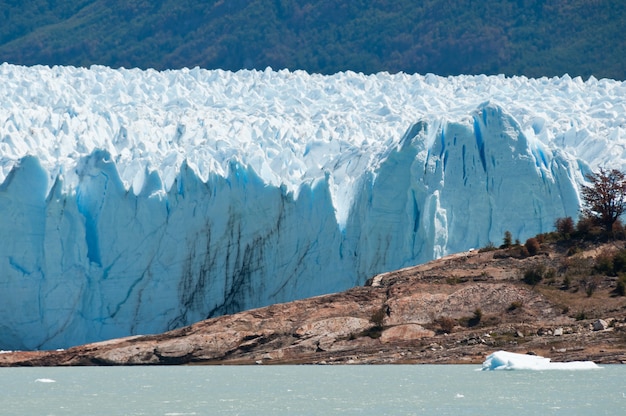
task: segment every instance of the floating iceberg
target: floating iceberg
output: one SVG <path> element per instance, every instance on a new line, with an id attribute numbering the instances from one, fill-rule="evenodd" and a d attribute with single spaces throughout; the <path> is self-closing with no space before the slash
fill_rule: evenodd
<path id="1" fill-rule="evenodd" d="M 534 355 L 514 353 L 505 351 L 498 351 L 488 355 L 482 365 L 482 371 L 503 370 L 533 370 L 537 371 L 550 370 L 579 370 L 600 369 L 598 365 L 591 361 L 558 362 L 558 363 L 551 362 L 552 359 Z"/>

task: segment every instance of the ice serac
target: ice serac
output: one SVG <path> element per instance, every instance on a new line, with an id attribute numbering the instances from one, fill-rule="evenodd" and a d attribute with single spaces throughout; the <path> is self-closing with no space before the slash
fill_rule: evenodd
<path id="1" fill-rule="evenodd" d="M 282 71 L 154 71 L 64 68 L 24 68 L 0 64 L 0 109 L 0 273 L 0 349 L 58 348 L 132 334 L 160 332 L 212 316 L 347 289 L 377 274 L 501 240 L 506 229 L 521 240 L 552 228 L 555 218 L 578 215 L 578 186 L 588 165 L 575 155 L 597 137 L 620 141 L 622 117 L 622 85 L 598 80 L 585 84 L 573 79 L 535 80 L 476 77 L 442 78 L 430 76 L 339 74 L 329 77 Z M 530 97 L 536 89 L 579 116 L 564 120 L 549 105 L 528 110 L 528 101 L 517 103 L 507 98 L 521 90 Z M 590 156 L 596 162 L 605 158 L 598 151 Z M 579 109 L 601 107 L 600 113 Z"/>
<path id="2" fill-rule="evenodd" d="M 451 121 L 418 122 L 409 129 L 397 148 L 391 150 L 374 174 L 365 176 L 348 221 L 347 231 L 348 247 L 356 247 L 358 275 L 362 276 L 374 270 L 379 271 L 410 265 L 500 240 L 507 229 L 522 240 L 552 228 L 555 218 L 578 215 L 579 201 L 576 184 L 580 174 L 577 165 L 556 152 L 534 147 L 526 138 L 517 122 L 500 107 L 486 103 L 476 110 L 471 120 L 464 122 Z"/>

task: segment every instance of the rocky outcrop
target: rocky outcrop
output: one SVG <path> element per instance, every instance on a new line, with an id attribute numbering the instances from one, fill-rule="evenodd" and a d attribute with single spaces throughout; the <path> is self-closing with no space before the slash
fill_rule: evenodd
<path id="1" fill-rule="evenodd" d="M 606 320 L 602 319 L 599 319 L 594 322 L 593 321 L 592 327 L 594 331 L 602 331 L 608 329 L 609 326 Z"/>
<path id="2" fill-rule="evenodd" d="M 80 346 L 61 351 L 15 352 L 0 354 L 0 365 L 89 365 L 202 364 L 341 363 L 478 363 L 496 349 L 537 353 L 557 361 L 592 360 L 602 363 L 626 362 L 626 325 L 624 321 L 625 299 L 609 295 L 609 290 L 597 289 L 593 297 L 573 291 L 565 292 L 547 285 L 532 287 L 521 282 L 522 271 L 540 261 L 556 267 L 557 255 L 523 259 L 500 257 L 491 253 L 473 253 L 451 256 L 424 265 L 377 276 L 367 286 L 354 288 L 345 292 L 271 306 L 198 322 L 193 325 L 158 335 L 137 336 Z M 584 302 L 586 315 L 597 314 L 584 320 L 575 309 Z M 555 295 L 563 295 L 557 303 Z"/>

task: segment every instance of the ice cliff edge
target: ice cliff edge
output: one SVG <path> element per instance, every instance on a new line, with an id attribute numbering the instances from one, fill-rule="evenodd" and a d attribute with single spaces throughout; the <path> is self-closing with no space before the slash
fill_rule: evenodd
<path id="1" fill-rule="evenodd" d="M 500 239 L 505 229 L 522 238 L 550 228 L 557 217 L 576 214 L 578 207 L 574 165 L 559 156 L 545 155 L 538 159 L 510 118 L 497 107 L 486 106 L 477 113 L 471 126 L 451 122 L 433 127 L 423 122 L 412 125 L 399 146 L 390 150 L 378 167 L 359 178 L 345 226 L 338 223 L 330 190 L 332 176 L 299 187 L 297 194 L 266 183 L 251 169 L 233 160 L 226 176 L 212 174 L 205 182 L 184 162 L 169 191 L 163 195 L 159 175 L 152 172 L 137 196 L 125 188 L 108 151 L 96 151 L 80 160 L 77 170 L 79 179 L 75 192 L 65 193 L 59 179 L 46 194 L 47 174 L 34 156 L 24 157 L 8 175 L 0 189 L 3 242 L 0 246 L 0 260 L 4 262 L 1 338 L 4 348 L 53 348 L 135 333 L 159 332 L 212 316 L 344 289 L 363 282 L 372 274 L 413 264 Z"/>
<path id="2" fill-rule="evenodd" d="M 34 133 L 42 124 L 61 148 L 71 135 L 78 145 L 64 153 L 45 142 L 41 153 L 15 158 L 0 188 L 1 272 L 0 349 L 56 348 L 131 334 L 160 332 L 212 316 L 340 290 L 359 284 L 378 272 L 395 269 L 500 240 L 507 229 L 520 239 L 551 229 L 556 217 L 577 216 L 579 205 L 577 186 L 586 164 L 529 134 L 516 118 L 498 105 L 487 102 L 454 119 L 419 113 L 406 123 L 403 134 L 374 143 L 333 140 L 322 127 L 311 139 L 280 136 L 291 124 L 260 130 L 238 130 L 205 137 L 210 128 L 203 122 L 179 124 L 172 140 L 185 141 L 188 152 L 151 149 L 162 157 L 140 165 L 142 146 L 153 146 L 128 132 L 151 117 L 138 115 L 128 127 L 117 126 L 113 141 L 94 142 L 111 134 L 98 120 L 115 106 L 98 108 L 96 120 L 60 122 L 58 130 L 49 125 L 59 107 L 40 123 L 33 114 Z M 18 141 L 27 139 L 13 107 L 13 118 L 5 117 L 3 142 L 17 154 Z M 223 140 L 232 136 L 234 141 L 255 131 L 255 146 L 263 149 L 261 161 L 244 146 L 239 154 Z M 203 168 L 195 157 L 207 147 L 211 151 L 210 163 Z M 194 106 L 171 100 L 164 104 L 189 111 Z M 344 112 L 346 125 L 354 129 L 353 110 Z M 164 161 L 182 159 L 174 172 Z M 381 112 L 384 121 L 400 123 L 386 111 Z M 343 124 L 326 118 L 318 120 L 338 128 Z M 286 172 L 282 181 L 274 174 L 282 169 Z M 96 144 L 85 147 L 81 137 Z M 51 154 L 62 163 L 51 164 Z M 289 151 L 301 157 L 291 161 Z"/>

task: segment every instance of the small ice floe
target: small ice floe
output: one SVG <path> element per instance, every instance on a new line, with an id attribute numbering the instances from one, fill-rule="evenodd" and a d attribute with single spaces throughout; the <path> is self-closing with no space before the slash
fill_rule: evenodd
<path id="1" fill-rule="evenodd" d="M 197 415 L 197 413 L 196 412 L 186 413 L 170 412 L 172 413 L 165 413 L 165 416 L 180 416 L 193 415 Z"/>
<path id="2" fill-rule="evenodd" d="M 457 393 L 455 396 L 455 398 L 460 399 L 458 398 L 462 398 L 466 397 L 462 394 Z"/>
<path id="3" fill-rule="evenodd" d="M 35 380 L 35 382 L 44 383 L 55 383 L 56 381 L 57 380 L 46 378 L 39 378 Z"/>
<path id="4" fill-rule="evenodd" d="M 540 371 L 545 370 L 578 370 L 601 369 L 598 365 L 591 361 L 560 362 L 556 363 L 551 362 L 550 358 L 545 358 L 540 356 L 515 353 L 504 351 L 498 351 L 488 355 L 482 365 L 482 371 L 499 370 L 536 370 Z"/>

